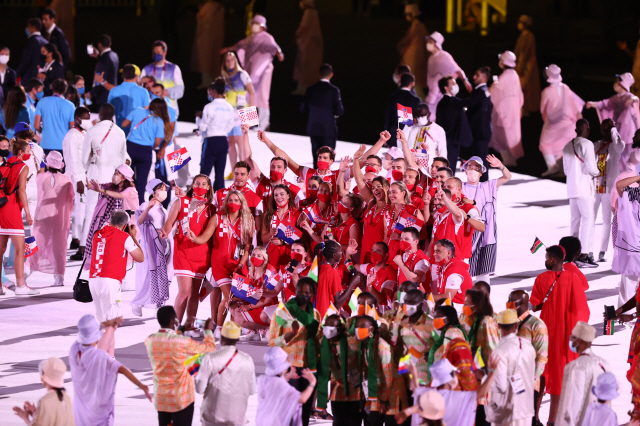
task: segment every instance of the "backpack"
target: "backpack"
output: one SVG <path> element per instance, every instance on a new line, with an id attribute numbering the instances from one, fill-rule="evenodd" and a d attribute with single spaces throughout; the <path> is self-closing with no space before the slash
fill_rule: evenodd
<path id="1" fill-rule="evenodd" d="M 10 162 L 5 161 L 4 163 L 0 165 L 0 209 L 9 201 L 9 196 L 16 192 L 18 188 L 17 184 L 13 189 L 8 192 L 5 190 L 12 167 L 18 164 L 23 164 L 23 162 Z"/>

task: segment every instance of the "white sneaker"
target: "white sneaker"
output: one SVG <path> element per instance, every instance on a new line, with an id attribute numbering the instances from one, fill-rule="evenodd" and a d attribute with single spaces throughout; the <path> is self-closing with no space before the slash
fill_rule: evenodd
<path id="1" fill-rule="evenodd" d="M 27 285 L 25 284 L 24 286 L 15 288 L 15 295 L 36 295 L 40 294 L 40 292 L 36 290 L 32 289 Z"/>
<path id="2" fill-rule="evenodd" d="M 246 335 L 242 336 L 241 336 L 239 340 L 244 342 L 253 341 L 260 341 L 260 335 L 258 332 L 251 330 Z"/>
<path id="3" fill-rule="evenodd" d="M 219 341 L 221 338 L 221 327 L 216 327 L 216 328 L 213 334 L 214 338 L 214 339 Z"/>
<path id="4" fill-rule="evenodd" d="M 142 316 L 142 306 L 131 303 L 131 307 L 133 315 L 140 317 Z"/>
<path id="5" fill-rule="evenodd" d="M 64 285 L 64 278 L 62 277 L 55 277 L 53 287 L 63 287 Z"/>
<path id="6" fill-rule="evenodd" d="M 16 287 L 16 284 L 13 282 L 9 280 L 2 285 L 6 288 L 6 289 L 11 291 L 15 291 Z"/>
<path id="7" fill-rule="evenodd" d="M 135 291 L 135 283 L 130 283 L 130 282 L 126 280 L 122 282 L 120 290 L 121 290 L 121 292 Z"/>
<path id="8" fill-rule="evenodd" d="M 260 340 L 263 342 L 267 342 L 268 340 L 268 331 L 266 330 L 260 330 L 259 332 L 260 336 Z"/>

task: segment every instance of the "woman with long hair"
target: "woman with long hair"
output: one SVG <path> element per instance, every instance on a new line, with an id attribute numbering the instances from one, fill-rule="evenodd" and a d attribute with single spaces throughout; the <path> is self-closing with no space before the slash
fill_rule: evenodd
<path id="1" fill-rule="evenodd" d="M 6 95 L 6 101 L 4 107 L 0 112 L 0 124 L 5 130 L 5 135 L 8 139 L 12 139 L 15 134 L 14 128 L 16 124 L 21 122 L 30 123 L 30 118 L 27 107 L 25 105 L 27 101 L 27 96 L 22 86 L 16 85 L 10 89 Z"/>
<path id="2" fill-rule="evenodd" d="M 174 238 L 173 268 L 178 284 L 178 292 L 174 304 L 178 319 L 181 323 L 186 310 L 188 323 L 192 323 L 196 317 L 198 307 L 200 287 L 203 279 L 211 264 L 211 247 L 207 244 L 196 244 L 187 237 L 187 232 L 197 236 L 203 234 L 209 223 L 215 215 L 215 208 L 213 204 L 213 193 L 211 181 L 207 175 L 195 175 L 191 187 L 184 196 L 179 196 L 177 201 L 172 205 L 162 231 L 159 231 L 161 239 L 166 239 L 171 234 L 174 224 L 178 222 Z"/>
<path id="3" fill-rule="evenodd" d="M 92 252 L 92 245 L 94 234 L 108 221 L 112 211 L 117 210 L 137 210 L 139 206 L 138 201 L 138 194 L 134 185 L 133 175 L 133 171 L 127 164 L 122 164 L 116 168 L 112 177 L 112 183 L 100 184 L 95 180 L 92 180 L 86 184 L 87 189 L 100 193 L 96 207 L 94 211 L 90 228 L 87 237 L 85 246 L 84 257 L 85 261 L 90 260 Z M 84 269 L 89 269 L 90 263 L 85 263 Z"/>
<path id="4" fill-rule="evenodd" d="M 255 222 L 243 194 L 233 189 L 226 196 L 218 214 L 212 217 L 203 233 L 199 235 L 192 231 L 187 232 L 186 237 L 195 244 L 207 244 L 212 237 L 214 237 L 211 253 L 211 270 L 212 276 L 215 281 L 214 285 L 220 289 L 222 298 L 217 291 L 213 291 L 211 296 L 212 312 L 212 318 L 216 318 L 216 323 L 221 327 L 224 321 L 230 298 L 230 290 L 234 273 L 244 275 L 255 231 Z"/>
<path id="5" fill-rule="evenodd" d="M 253 84 L 249 75 L 241 66 L 239 60 L 235 51 L 228 51 L 222 55 L 221 68 L 221 74 L 226 83 L 226 89 L 225 98 L 236 110 L 255 105 L 254 101 L 255 95 Z M 236 115 L 234 126 L 230 133 L 227 135 L 229 143 L 229 156 L 231 164 L 235 165 L 238 160 L 245 158 L 242 152 L 242 138 L 241 123 L 238 115 Z M 228 180 L 233 178 L 233 172 L 224 179 Z"/>
<path id="6" fill-rule="evenodd" d="M 352 212 L 359 210 L 362 204 L 362 198 L 354 193 L 349 193 L 337 202 L 337 211 L 336 222 L 332 230 L 334 239 L 341 244 L 343 252 L 344 253 L 349 245 L 349 240 L 354 240 L 359 246 L 361 239 L 360 227 Z"/>
<path id="7" fill-rule="evenodd" d="M 463 314 L 460 318 L 464 321 L 463 325 L 468 335 L 468 340 L 474 355 L 480 347 L 482 357 L 486 363 L 489 357 L 498 344 L 500 339 L 500 334 L 498 325 L 493 316 L 494 312 L 487 293 L 481 289 L 471 288 L 466 291 L 463 309 Z"/>
<path id="8" fill-rule="evenodd" d="M 323 241 L 322 235 L 325 226 L 334 223 L 338 213 L 332 201 L 332 185 L 328 182 L 322 181 L 316 190 L 316 200 L 302 211 L 302 219 L 300 227 L 307 232 L 311 239 L 311 252 L 317 244 Z M 311 179 L 317 178 L 322 179 L 318 176 L 313 176 L 309 181 L 310 185 L 313 181 Z"/>
<path id="9" fill-rule="evenodd" d="M 397 255 L 400 248 L 400 233 L 394 232 L 395 228 L 403 213 L 406 213 L 415 217 L 420 220 L 424 219 L 423 213 L 411 204 L 410 194 L 407 188 L 403 182 L 395 182 L 390 185 L 388 193 L 390 203 L 390 207 L 385 216 L 386 228 L 385 233 L 385 237 L 390 250 L 388 258 L 392 259 Z M 395 263 L 391 262 L 392 267 L 396 268 Z"/>
<path id="10" fill-rule="evenodd" d="M 64 97 L 68 100 L 73 103 L 76 108 L 77 108 L 81 105 L 80 100 L 80 96 L 77 89 L 71 85 L 69 85 L 66 92 L 65 93 Z"/>
<path id="11" fill-rule="evenodd" d="M 291 246 L 278 237 L 278 228 L 281 224 L 294 228 L 299 224 L 301 213 L 295 206 L 294 202 L 294 198 L 288 186 L 283 184 L 278 184 L 273 188 L 273 192 L 264 214 L 262 230 L 262 243 L 266 242 L 269 256 L 269 264 L 280 270 L 291 261 Z"/>
<path id="12" fill-rule="evenodd" d="M 169 288 L 173 275 L 173 265 L 171 261 L 173 249 L 170 240 L 160 238 L 161 231 L 166 223 L 168 214 L 161 203 L 167 198 L 167 187 L 160 179 L 152 179 L 146 186 L 146 192 L 150 193 L 148 201 L 140 205 L 135 214 L 135 219 L 140 231 L 140 245 L 145 255 L 143 262 L 136 267 L 136 296 L 131 302 L 132 313 L 137 316 L 142 316 L 142 307 L 148 307 L 154 309 L 162 307 L 169 298 Z"/>
<path id="13" fill-rule="evenodd" d="M 32 228 L 32 232 L 39 250 L 26 259 L 31 271 L 38 271 L 54 275 L 54 286 L 63 286 L 66 267 L 66 251 L 58 248 L 65 247 L 69 233 L 70 221 L 75 194 L 74 184 L 69 177 L 61 172 L 64 165 L 62 154 L 57 151 L 50 151 L 45 160 L 47 171 L 37 175 L 38 196 L 37 205 L 34 216 L 34 224 Z"/>
<path id="14" fill-rule="evenodd" d="M 10 238 L 13 245 L 15 254 L 14 265 L 16 284 L 14 288 L 16 295 L 34 295 L 40 293 L 26 285 L 24 275 L 24 252 L 25 244 L 24 227 L 22 217 L 22 209 L 25 211 L 27 225 L 31 226 L 33 223 L 27 199 L 26 188 L 28 169 L 25 163 L 31 157 L 31 148 L 27 141 L 13 139 L 12 144 L 12 157 L 5 161 L 1 167 L 9 169 L 7 173 L 3 173 L 7 180 L 4 189 L 8 201 L 0 209 L 0 253 L 4 253 Z M 2 262 L 0 262 L 0 270 L 2 267 Z"/>
<path id="15" fill-rule="evenodd" d="M 42 60 L 38 70 L 37 78 L 43 82 L 45 96 L 50 96 L 54 93 L 50 87 L 51 83 L 57 79 L 65 79 L 65 68 L 60 54 L 56 46 L 52 42 L 41 46 L 41 55 L 44 59 Z"/>
<path id="16" fill-rule="evenodd" d="M 127 151 L 131 158 L 131 167 L 134 171 L 136 176 L 136 186 L 140 203 L 144 202 L 145 187 L 152 163 L 153 150 L 158 149 L 156 158 L 163 158 L 166 146 L 172 140 L 173 130 L 166 103 L 162 98 L 152 100 L 148 108 L 137 108 L 130 112 L 122 124 L 122 128 L 131 127 L 127 139 Z M 164 144 L 160 148 L 161 140 L 165 140 Z"/>

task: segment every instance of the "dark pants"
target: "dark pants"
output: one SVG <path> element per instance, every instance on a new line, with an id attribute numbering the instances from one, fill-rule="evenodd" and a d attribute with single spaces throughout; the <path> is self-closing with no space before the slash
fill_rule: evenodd
<path id="1" fill-rule="evenodd" d="M 152 163 L 153 147 L 151 146 L 144 146 L 133 142 L 127 141 L 127 151 L 131 159 L 131 168 L 134 172 L 134 181 L 136 189 L 138 193 L 140 204 L 144 203 L 145 188 L 148 180 L 148 178 Z"/>
<path id="2" fill-rule="evenodd" d="M 345 401 L 341 402 L 337 401 L 331 401 L 332 414 L 333 418 L 333 426 L 360 426 L 362 422 L 362 413 L 360 410 L 360 401 Z"/>
<path id="3" fill-rule="evenodd" d="M 489 167 L 486 157 L 488 156 L 489 148 L 489 140 L 474 140 L 472 147 L 472 155 L 477 156 L 481 158 L 487 170 L 485 173 L 483 173 L 480 179 L 480 182 L 484 182 L 488 181 L 489 175 L 488 173 Z"/>
<path id="4" fill-rule="evenodd" d="M 538 422 L 539 424 L 539 420 L 537 417 L 538 412 L 539 402 L 538 400 L 544 396 L 545 385 L 546 385 L 544 376 L 541 376 L 540 379 L 541 383 L 540 384 L 540 391 L 535 391 L 534 389 L 534 412 L 537 414 L 533 416 L 532 424 L 533 426 L 537 426 Z"/>
<path id="5" fill-rule="evenodd" d="M 303 368 L 297 367 L 296 366 L 296 370 L 300 378 L 296 379 L 289 380 L 289 384 L 299 391 L 302 392 L 308 387 L 309 383 L 306 379 L 302 377 L 302 372 Z M 313 404 L 315 397 L 315 390 L 313 394 L 302 407 L 302 420 L 303 426 L 308 426 L 311 412 Z"/>
<path id="6" fill-rule="evenodd" d="M 319 136 L 310 136 L 312 153 L 313 160 L 314 164 L 314 168 L 318 169 L 317 168 L 317 150 L 323 146 L 327 146 L 335 150 L 336 144 L 336 136 L 331 137 Z"/>
<path id="7" fill-rule="evenodd" d="M 163 412 L 159 411 L 158 416 L 159 426 L 168 426 L 172 424 L 172 426 L 191 426 L 194 412 L 194 403 L 191 403 L 189 406 L 180 411 L 174 412 Z"/>
<path id="8" fill-rule="evenodd" d="M 365 419 L 365 425 L 370 426 L 396 426 L 397 424 L 393 415 L 389 415 L 383 414 L 377 411 L 370 411 L 368 418 L 368 423 Z"/>
<path id="9" fill-rule="evenodd" d="M 447 144 L 447 158 L 449 162 L 449 167 L 453 172 L 455 176 L 456 169 L 456 166 L 460 151 L 460 146 L 458 145 L 453 145 Z"/>
<path id="10" fill-rule="evenodd" d="M 213 187 L 213 191 L 224 188 L 224 172 L 226 165 L 227 157 L 229 146 L 228 140 L 226 136 L 215 136 L 211 137 L 205 138 L 202 149 L 200 173 L 209 176 L 213 167 L 215 170 L 215 177 Z"/>
<path id="11" fill-rule="evenodd" d="M 491 424 L 492 423 L 487 422 L 486 417 L 484 406 L 479 404 L 477 407 L 476 415 L 475 426 L 490 426 Z"/>
<path id="12" fill-rule="evenodd" d="M 165 160 L 166 159 L 162 158 L 158 161 L 156 161 L 155 168 L 155 178 L 160 180 L 167 185 L 167 198 L 162 203 L 163 207 L 167 210 L 171 199 L 172 190 L 171 192 L 171 185 L 168 180 Z"/>

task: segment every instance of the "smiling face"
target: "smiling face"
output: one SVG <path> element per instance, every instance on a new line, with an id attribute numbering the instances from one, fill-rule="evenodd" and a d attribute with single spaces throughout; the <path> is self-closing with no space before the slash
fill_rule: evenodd
<path id="1" fill-rule="evenodd" d="M 380 200 L 384 200 L 385 198 L 386 192 L 385 188 L 380 182 L 376 181 L 371 183 L 371 190 L 374 195 L 378 201 Z"/>
<path id="2" fill-rule="evenodd" d="M 391 185 L 389 189 L 388 196 L 389 194 L 389 201 L 393 204 L 404 204 L 405 198 L 405 192 L 400 190 L 400 188 L 396 185 Z"/>
<path id="3" fill-rule="evenodd" d="M 282 207 L 282 205 L 286 206 L 289 200 L 289 196 L 287 192 L 282 188 L 278 188 L 274 191 L 273 195 L 277 205 Z"/>
<path id="4" fill-rule="evenodd" d="M 236 60 L 235 55 L 231 53 L 230 53 L 225 56 L 225 67 L 227 71 L 235 69 L 237 63 Z"/>
<path id="5" fill-rule="evenodd" d="M 440 244 L 435 243 L 433 253 L 435 259 L 437 263 L 444 261 L 446 262 L 450 260 L 451 256 L 451 254 L 450 250 Z"/>

